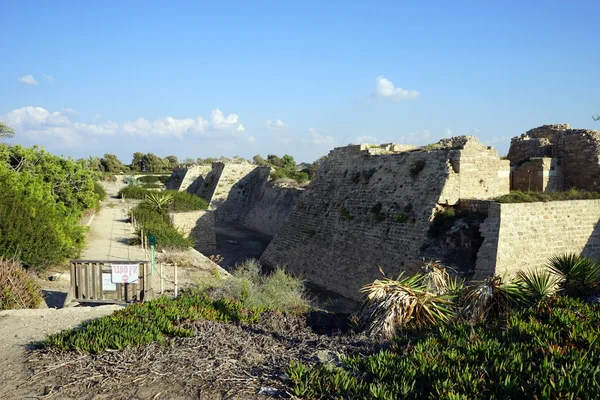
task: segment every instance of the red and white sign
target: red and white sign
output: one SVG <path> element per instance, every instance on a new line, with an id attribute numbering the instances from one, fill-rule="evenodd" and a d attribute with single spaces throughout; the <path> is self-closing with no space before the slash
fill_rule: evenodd
<path id="1" fill-rule="evenodd" d="M 139 273 L 139 264 L 112 264 L 111 279 L 112 283 L 135 283 L 138 281 Z"/>

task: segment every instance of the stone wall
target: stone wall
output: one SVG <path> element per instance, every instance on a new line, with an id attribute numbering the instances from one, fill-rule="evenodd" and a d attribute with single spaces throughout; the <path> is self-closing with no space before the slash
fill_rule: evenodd
<path id="1" fill-rule="evenodd" d="M 254 192 L 256 197 L 248 199 L 249 204 L 240 215 L 240 223 L 265 234 L 274 236 L 281 227 L 297 202 L 304 189 L 297 188 L 277 187 L 265 182 L 259 190 Z"/>
<path id="2" fill-rule="evenodd" d="M 169 215 L 171 223 L 178 229 L 183 232 L 185 236 L 194 238 L 195 242 L 194 248 L 202 253 L 211 253 L 216 251 L 216 238 L 214 212 L 206 210 L 200 210 L 196 211 L 171 213 Z"/>
<path id="3" fill-rule="evenodd" d="M 559 192 L 563 190 L 563 181 L 564 183 L 563 169 L 559 164 L 559 160 L 546 157 L 532 158 L 518 166 L 514 167 L 511 178 L 511 186 L 513 190 L 549 192 Z"/>
<path id="4" fill-rule="evenodd" d="M 517 176 L 512 179 L 513 189 L 523 189 L 529 186 L 529 172 L 542 170 L 544 174 L 548 174 L 548 182 L 543 181 L 536 187 L 544 187 L 545 191 L 574 189 L 592 191 L 600 191 L 600 132 L 582 129 L 573 129 L 567 124 L 558 124 L 556 125 L 546 125 L 531 130 L 522 135 L 512 139 L 508 157 L 514 172 Z M 546 165 L 539 166 L 540 161 L 534 160 L 541 157 L 554 159 L 549 171 Z M 523 167 L 524 163 L 533 162 Z M 562 182 L 559 181 L 562 171 Z M 527 185 L 523 181 L 527 179 Z M 551 173 L 553 169 L 555 173 Z"/>
<path id="5" fill-rule="evenodd" d="M 440 204 L 457 204 L 462 193 L 474 198 L 490 198 L 508 192 L 507 163 L 501 163 L 495 151 L 484 146 L 471 136 L 442 141 L 435 146 L 433 151 L 419 151 L 396 152 L 391 150 L 381 151 L 366 145 L 337 148 L 330 153 L 281 228 L 263 254 L 261 261 L 268 266 L 285 265 L 291 272 L 302 275 L 311 282 L 351 298 L 357 298 L 360 287 L 380 277 L 379 266 L 390 276 L 396 276 L 402 271 L 409 270 L 420 257 L 420 250 L 426 237 L 433 216 Z"/>
<path id="6" fill-rule="evenodd" d="M 481 279 L 494 274 L 513 276 L 518 270 L 543 267 L 551 256 L 567 253 L 575 253 L 600 260 L 600 200 L 565 201 L 509 204 L 490 202 L 488 217 L 480 227 L 484 241 L 479 250 L 474 279 Z"/>

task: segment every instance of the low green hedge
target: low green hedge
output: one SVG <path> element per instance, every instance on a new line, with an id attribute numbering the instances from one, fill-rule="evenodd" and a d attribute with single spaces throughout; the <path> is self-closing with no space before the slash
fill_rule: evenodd
<path id="1" fill-rule="evenodd" d="M 191 238 L 187 238 L 173 226 L 169 223 L 167 211 L 158 211 L 151 206 L 148 202 L 143 202 L 130 211 L 131 216 L 134 218 L 138 227 L 135 232 L 136 240 L 133 244 L 141 244 L 142 229 L 144 236 L 156 236 L 156 249 L 169 249 L 184 250 L 194 245 L 194 240 Z"/>
<path id="2" fill-rule="evenodd" d="M 146 198 L 146 196 L 150 191 L 140 186 L 127 186 L 119 190 L 118 195 L 120 197 L 124 197 L 127 199 L 138 199 L 142 200 Z"/>

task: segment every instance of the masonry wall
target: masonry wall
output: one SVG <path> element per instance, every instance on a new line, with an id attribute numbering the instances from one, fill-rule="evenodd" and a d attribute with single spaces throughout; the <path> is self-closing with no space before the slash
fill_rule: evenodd
<path id="1" fill-rule="evenodd" d="M 255 192 L 256 196 L 248 199 L 249 205 L 244 207 L 244 211 L 240 216 L 240 223 L 265 234 L 273 236 L 279 231 L 305 189 L 293 188 L 275 187 L 265 182 L 259 190 Z"/>
<path id="2" fill-rule="evenodd" d="M 574 188 L 592 191 L 600 191 L 600 133 L 596 131 L 571 129 L 559 134 L 553 149 L 553 157 L 560 158 L 564 171 L 564 184 L 565 188 Z"/>
<path id="3" fill-rule="evenodd" d="M 502 204 L 491 202 L 488 217 L 480 227 L 484 242 L 479 250 L 474 279 L 481 279 L 494 274 L 513 276 L 518 270 L 543 267 L 551 256 L 567 253 L 575 253 L 600 260 L 600 200 L 576 200 L 541 203 Z"/>
<path id="4" fill-rule="evenodd" d="M 563 169 L 559 164 L 559 160 L 554 158 L 533 158 L 514 168 L 512 174 L 512 190 L 550 192 L 559 192 L 563 190 Z"/>
<path id="5" fill-rule="evenodd" d="M 212 170 L 212 166 L 208 165 L 199 165 L 197 166 L 193 166 L 187 169 L 187 171 L 178 190 L 181 191 L 187 191 L 192 194 L 196 193 L 204 182 L 205 178 L 210 172 Z"/>
<path id="6" fill-rule="evenodd" d="M 211 253 L 216 251 L 216 238 L 214 212 L 206 210 L 200 210 L 196 211 L 172 213 L 169 214 L 171 222 L 175 227 L 183 232 L 185 236 L 194 238 L 195 242 L 194 248 L 202 253 Z"/>
<path id="7" fill-rule="evenodd" d="M 195 185 L 195 192 L 189 192 L 203 198 L 210 203 L 211 200 L 215 192 L 223 171 L 225 167 L 225 163 L 221 162 L 216 162 L 212 164 L 210 172 L 208 172 L 203 181 L 202 184 Z"/>
<path id="8" fill-rule="evenodd" d="M 171 190 L 179 190 L 179 189 L 184 178 L 187 172 L 187 168 L 175 168 L 171 174 L 169 180 L 168 180 L 166 185 L 166 189 Z"/>
<path id="9" fill-rule="evenodd" d="M 430 226 L 430 222 L 439 204 L 458 204 L 461 188 L 475 197 L 487 197 L 509 184 L 489 183 L 489 187 L 478 182 L 481 178 L 473 177 L 463 181 L 457 171 L 461 159 L 470 162 L 476 158 L 461 157 L 461 147 L 475 138 L 459 138 L 460 140 L 441 144 L 436 151 L 384 152 L 364 146 L 349 146 L 333 150 L 321 166 L 316 176 L 301 196 L 288 218 L 260 258 L 263 263 L 271 266 L 284 265 L 293 273 L 302 275 L 311 282 L 351 298 L 358 298 L 360 287 L 380 277 L 379 266 L 390 276 L 396 276 L 402 271 L 410 270 L 420 258 L 420 252 Z M 490 176 L 499 176 L 496 168 Z M 489 169 L 495 169 L 499 164 L 493 164 Z M 474 145 L 468 152 L 478 147 Z"/>
<path id="10" fill-rule="evenodd" d="M 245 209 L 250 199 L 256 197 L 255 192 L 259 191 L 262 186 L 268 179 L 270 167 L 260 167 L 250 164 L 230 164 L 226 163 L 217 182 L 214 192 L 209 204 L 209 209 L 215 210 L 215 218 L 219 221 L 227 222 L 238 221 L 246 210 Z"/>

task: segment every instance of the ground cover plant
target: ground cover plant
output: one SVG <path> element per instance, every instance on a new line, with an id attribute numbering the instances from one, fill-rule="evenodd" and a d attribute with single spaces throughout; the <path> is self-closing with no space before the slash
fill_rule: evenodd
<path id="1" fill-rule="evenodd" d="M 501 203 L 517 203 L 542 202 L 572 200 L 600 199 L 600 192 L 595 192 L 581 191 L 573 189 L 565 192 L 546 192 L 526 191 L 524 192 L 519 190 L 510 192 L 509 194 L 501 196 L 494 200 Z"/>
<path id="2" fill-rule="evenodd" d="M 442 325 L 426 331 L 406 332 L 397 336 L 391 348 L 367 357 L 362 356 L 342 357 L 342 365 L 338 367 L 323 363 L 315 368 L 292 362 L 287 371 L 294 393 L 305 398 L 442 399 L 512 398 L 597 398 L 600 394 L 600 351 L 597 346 L 600 335 L 600 305 L 592 306 L 578 299 L 566 297 L 558 297 L 530 308 L 513 312 L 506 318 L 492 319 L 474 326 L 465 322 L 449 325 Z"/>
<path id="3" fill-rule="evenodd" d="M 192 331 L 182 326 L 182 322 L 192 322 L 200 318 L 205 320 L 225 322 L 256 322 L 264 309 L 251 308 L 243 307 L 239 301 L 227 299 L 213 301 L 206 294 L 197 295 L 183 295 L 174 299 L 164 297 L 143 303 L 135 304 L 116 312 L 109 316 L 97 319 L 85 324 L 80 327 L 48 336 L 42 345 L 60 350 L 70 350 L 88 352 L 95 354 L 103 352 L 109 349 L 120 349 L 130 346 L 138 346 L 156 342 L 164 344 L 168 338 L 177 337 L 188 337 L 193 335 Z"/>
<path id="4" fill-rule="evenodd" d="M 339 365 L 324 363 L 313 365 L 291 362 L 287 371 L 290 385 L 296 395 L 308 398 L 335 398 L 420 399 L 430 398 L 451 399 L 492 398 L 597 398 L 600 394 L 600 351 L 598 345 L 600 334 L 600 304 L 595 296 L 599 295 L 600 267 L 594 261 L 575 255 L 567 254 L 550 259 L 547 269 L 519 273 L 514 280 L 505 282 L 499 277 L 491 277 L 482 282 L 462 287 L 432 268 L 427 272 L 405 279 L 377 281 L 363 289 L 365 293 L 360 321 L 371 332 L 393 338 L 393 345 L 377 354 L 342 357 Z M 443 306 L 456 309 L 455 318 L 432 318 L 432 310 L 423 306 L 423 299 L 441 298 L 451 301 Z M 426 286 L 427 281 L 436 283 Z"/>

